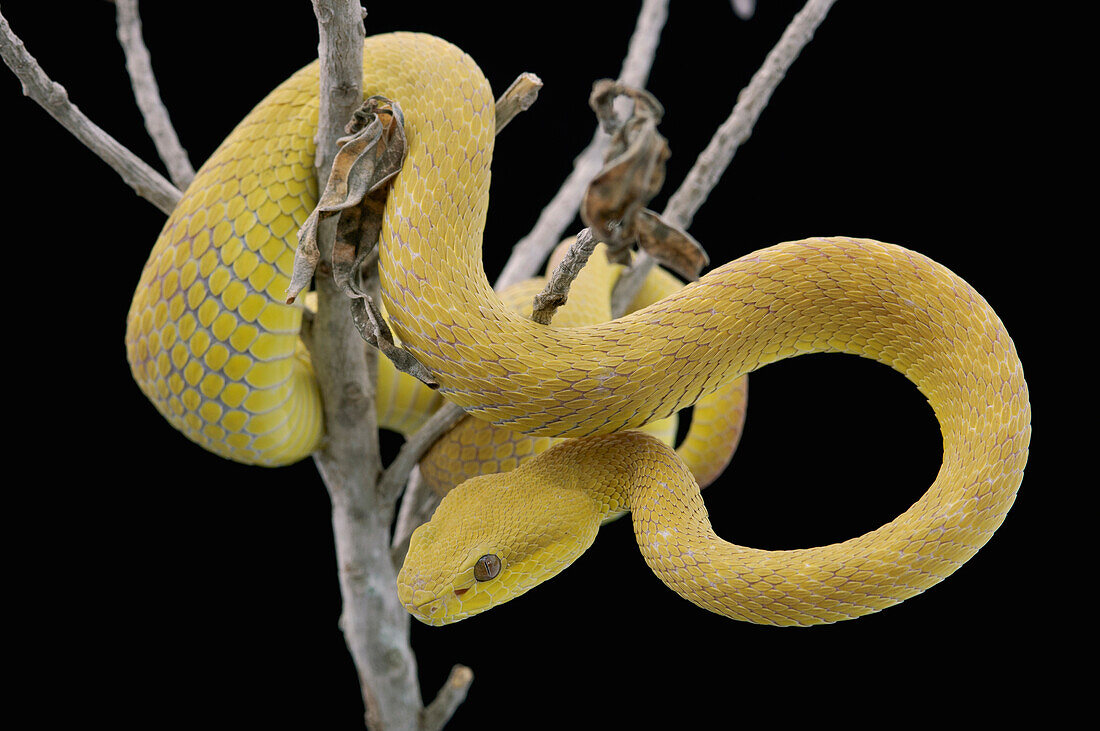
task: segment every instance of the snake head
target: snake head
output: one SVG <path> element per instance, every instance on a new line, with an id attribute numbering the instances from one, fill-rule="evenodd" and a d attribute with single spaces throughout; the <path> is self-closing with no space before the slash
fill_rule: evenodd
<path id="1" fill-rule="evenodd" d="M 530 480 L 522 467 L 511 472 L 474 477 L 458 486 L 444 498 L 430 521 L 416 529 L 411 537 L 409 550 L 397 580 L 399 599 L 411 614 L 424 623 L 437 626 L 458 621 L 515 598 L 564 569 L 593 543 L 601 518 L 598 507 L 589 496 L 556 480 Z"/>

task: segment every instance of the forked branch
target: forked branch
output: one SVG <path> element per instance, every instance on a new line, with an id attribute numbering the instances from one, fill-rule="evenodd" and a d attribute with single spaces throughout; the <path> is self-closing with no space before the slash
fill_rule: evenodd
<path id="1" fill-rule="evenodd" d="M 82 113 L 70 99 L 64 87 L 51 80 L 13 31 L 5 18 L 0 14 L 0 53 L 5 63 L 20 80 L 24 94 L 34 100 L 56 120 L 94 153 L 110 165 L 137 194 L 150 202 L 167 215 L 172 212 L 182 195 L 181 191 L 154 169 L 140 159 Z"/>

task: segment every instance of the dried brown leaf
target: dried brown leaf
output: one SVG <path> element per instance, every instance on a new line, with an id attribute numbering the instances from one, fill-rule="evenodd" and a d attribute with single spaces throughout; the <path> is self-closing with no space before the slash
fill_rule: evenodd
<path id="1" fill-rule="evenodd" d="M 341 147 L 334 161 L 330 176 L 318 204 L 301 228 L 290 285 L 287 290 L 287 301 L 291 302 L 309 285 L 320 259 L 321 243 L 332 242 L 334 277 L 344 292 L 356 288 L 357 262 L 366 258 L 376 242 L 381 225 L 380 205 L 384 204 L 387 185 L 401 168 L 406 150 L 402 113 L 398 104 L 380 97 L 370 97 L 356 114 L 348 130 L 352 134 L 339 140 Z"/>
<path id="2" fill-rule="evenodd" d="M 659 262 L 687 279 L 695 280 L 709 260 L 702 246 L 683 230 L 666 222 L 644 206 L 659 192 L 664 180 L 666 163 L 670 155 L 668 143 L 656 129 L 664 110 L 650 93 L 604 79 L 594 85 L 590 103 L 602 126 L 612 137 L 603 168 L 591 181 L 581 206 L 581 216 L 597 239 L 608 245 L 608 259 L 626 265 L 631 261 L 630 247 L 637 244 Z M 614 100 L 622 96 L 630 98 L 634 104 L 633 113 L 624 123 L 619 120 L 613 107 Z"/>
<path id="3" fill-rule="evenodd" d="M 659 123 L 664 113 L 663 107 L 653 95 L 643 89 L 638 89 L 610 79 L 603 79 L 594 83 L 589 99 L 589 104 L 595 113 L 601 126 L 606 133 L 614 136 L 620 129 L 622 124 L 614 107 L 614 102 L 621 97 L 626 97 L 634 102 L 631 118 L 652 120 L 655 125 Z M 616 148 L 616 143 L 622 141 L 612 139 L 612 145 L 605 159 L 610 159 L 622 153 L 626 147 Z"/>
<path id="4" fill-rule="evenodd" d="M 399 104 L 376 95 L 366 100 L 345 129 L 349 135 L 337 141 L 340 146 L 324 191 L 316 207 L 300 230 L 292 277 L 287 293 L 289 303 L 308 286 L 316 271 L 323 246 L 330 246 L 333 282 L 348 296 L 353 321 L 362 338 L 389 358 L 397 368 L 416 377 L 432 388 L 439 387 L 431 374 L 410 352 L 397 345 L 380 311 L 361 283 L 361 276 L 377 256 L 377 248 L 389 184 L 403 166 L 407 146 L 403 116 Z"/>
<path id="5" fill-rule="evenodd" d="M 616 135 L 628 139 L 624 152 L 609 160 L 590 183 L 581 207 L 581 216 L 586 225 L 592 228 L 595 236 L 615 251 L 633 243 L 633 219 L 659 191 L 664 179 L 664 164 L 670 154 L 666 139 L 658 133 L 652 120 L 631 118 Z"/>
<path id="6" fill-rule="evenodd" d="M 698 279 L 702 270 L 709 262 L 709 258 L 702 246 L 685 231 L 666 222 L 659 215 L 645 208 L 635 217 L 633 229 L 640 247 L 648 253 L 662 265 L 690 281 Z"/>

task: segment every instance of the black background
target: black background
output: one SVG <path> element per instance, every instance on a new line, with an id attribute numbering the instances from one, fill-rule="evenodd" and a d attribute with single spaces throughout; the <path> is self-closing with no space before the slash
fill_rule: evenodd
<path id="1" fill-rule="evenodd" d="M 1063 213 L 1053 199 L 1045 94 L 1054 87 L 1043 19 L 1012 12 L 845 0 L 836 5 L 775 95 L 691 229 L 716 264 L 780 241 L 812 235 L 863 235 L 912 247 L 951 267 L 986 296 L 1013 335 L 1030 380 L 1035 426 L 1030 463 L 1016 505 L 990 543 L 950 579 L 915 599 L 859 621 L 805 630 L 762 628 L 712 616 L 672 594 L 644 567 L 626 520 L 604 528 L 594 547 L 564 574 L 500 609 L 448 628 L 411 628 L 424 695 L 430 699 L 456 661 L 471 666 L 477 676 L 453 728 L 543 727 L 573 723 L 738 722 L 760 711 L 777 723 L 804 717 L 847 724 L 881 706 L 891 721 L 918 716 L 992 717 L 991 705 L 1017 711 L 1037 701 L 1059 714 L 1060 692 L 1040 690 L 1071 649 L 1055 635 L 1083 613 L 1053 568 L 1071 530 L 1055 536 L 1052 525 L 1071 519 L 1064 495 L 1088 486 L 1056 457 L 1052 390 L 1073 378 L 1055 374 L 1051 313 L 1074 286 L 1052 279 L 1075 243 L 1057 231 Z M 159 727 L 176 720 L 355 729 L 363 712 L 356 677 L 337 625 L 340 606 L 327 495 L 310 460 L 278 471 L 240 466 L 205 453 L 168 427 L 131 382 L 122 341 L 130 294 L 164 218 L 29 100 L 5 70 L 0 85 L 7 153 L 3 200 L 12 306 L 8 385 L 30 396 L 8 469 L 30 462 L 32 478 L 17 479 L 10 516 L 23 534 L 13 562 L 23 637 L 34 651 L 23 681 L 49 690 L 45 719 L 72 704 L 75 689 L 94 690 L 80 716 Z M 939 469 L 939 432 L 925 401 L 901 376 L 877 364 L 837 355 L 780 362 L 752 376 L 746 434 L 731 469 L 705 496 L 717 531 L 731 541 L 764 548 L 792 548 L 845 539 L 889 521 L 917 498 Z M 515 241 L 527 232 L 590 138 L 595 120 L 585 104 L 592 80 L 617 75 L 639 3 L 556 2 L 550 5 L 369 3 L 368 34 L 406 28 L 444 35 L 476 58 L 497 91 L 525 70 L 546 82 L 538 102 L 498 138 L 486 247 L 487 270 L 495 278 Z M 309 2 L 143 4 L 144 30 L 164 100 L 196 167 L 264 93 L 316 55 L 316 25 Z M 736 19 L 725 0 L 674 4 L 648 87 L 667 108 L 662 130 L 674 150 L 659 211 L 801 3 L 769 2 L 749 22 Z M 157 160 L 130 94 L 110 3 L 4 3 L 2 12 L 46 70 L 91 118 L 149 162 Z"/>

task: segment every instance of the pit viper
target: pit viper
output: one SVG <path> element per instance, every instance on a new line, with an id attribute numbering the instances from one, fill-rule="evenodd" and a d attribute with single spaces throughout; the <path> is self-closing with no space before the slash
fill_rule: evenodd
<path id="1" fill-rule="evenodd" d="M 1026 463 L 1030 433 L 1029 393 L 1013 342 L 996 314 L 975 290 L 947 268 L 911 250 L 868 239 L 829 237 L 783 243 L 742 256 L 648 306 L 615 320 L 579 327 L 541 326 L 504 305 L 486 280 L 481 255 L 494 135 L 494 95 L 473 59 L 441 38 L 398 32 L 365 40 L 363 91 L 397 100 L 404 111 L 409 153 L 387 199 L 378 250 L 382 304 L 402 345 L 434 375 L 441 395 L 480 419 L 522 434 L 568 438 L 508 472 L 474 477 L 446 495 L 431 521 L 416 530 L 398 580 L 397 593 L 412 615 L 432 625 L 456 621 L 519 595 L 568 566 L 593 541 L 597 526 L 611 513 L 629 511 L 642 555 L 658 577 L 687 600 L 731 618 L 778 625 L 809 625 L 858 617 L 900 602 L 945 578 L 987 542 L 1013 503 Z M 299 335 L 303 309 L 284 304 L 298 230 L 316 201 L 312 162 L 318 84 L 316 63 L 291 76 L 251 112 L 202 167 L 163 230 L 142 274 L 127 320 L 127 357 L 140 388 L 175 427 L 206 448 L 232 459 L 262 465 L 288 464 L 313 452 L 323 437 L 322 401 Z M 941 427 L 944 463 L 931 487 L 912 507 L 883 527 L 837 545 L 768 552 L 729 544 L 714 534 L 692 473 L 666 444 L 635 429 L 674 413 L 737 378 L 778 359 L 814 352 L 841 352 L 872 358 L 901 372 L 928 398 Z"/>

